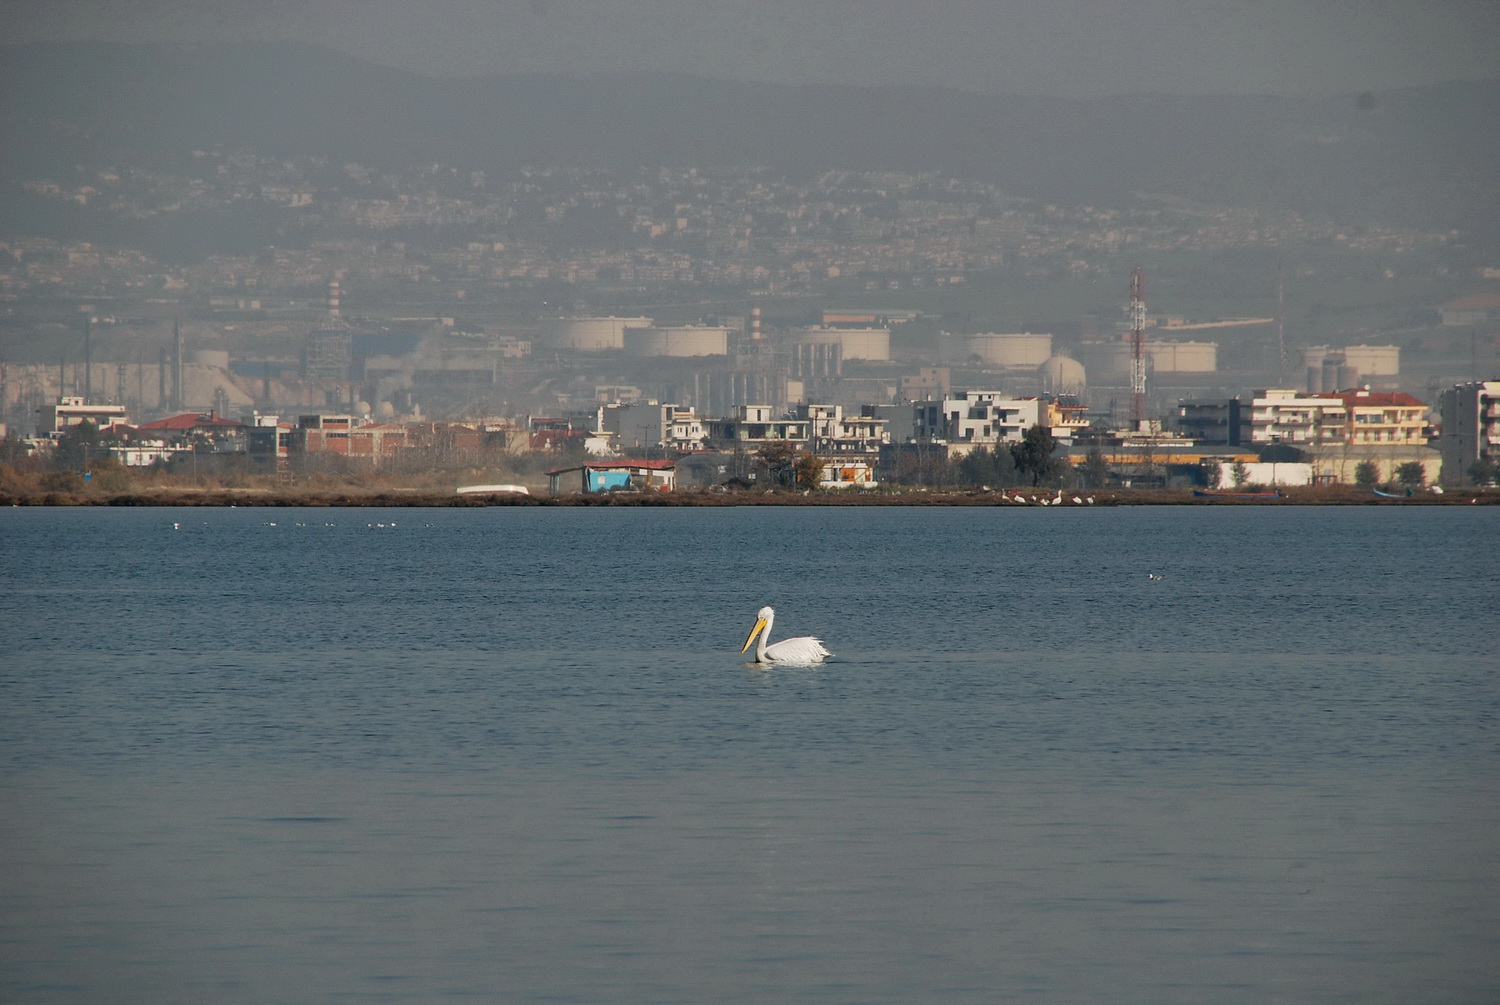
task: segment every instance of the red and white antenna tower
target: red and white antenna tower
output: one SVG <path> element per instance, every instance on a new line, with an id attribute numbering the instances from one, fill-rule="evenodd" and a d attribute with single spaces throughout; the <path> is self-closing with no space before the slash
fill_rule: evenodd
<path id="1" fill-rule="evenodd" d="M 1145 339 L 1146 309 L 1144 299 L 1144 282 L 1142 269 L 1138 266 L 1133 270 L 1130 293 L 1131 347 L 1131 421 L 1134 429 L 1139 429 L 1146 418 L 1146 360 Z"/>

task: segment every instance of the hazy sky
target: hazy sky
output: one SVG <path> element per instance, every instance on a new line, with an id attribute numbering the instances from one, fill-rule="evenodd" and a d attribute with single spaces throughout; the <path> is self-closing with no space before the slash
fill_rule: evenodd
<path id="1" fill-rule="evenodd" d="M 133 41 L 298 40 L 328 44 L 372 60 L 435 74 L 540 71 L 580 72 L 654 69 L 738 79 L 838 83 L 947 85 L 982 91 L 1086 96 L 1124 92 L 1324 94 L 1500 76 L 1500 0 L 889 0 L 0 0 L 0 36 L 10 41 L 86 39 Z"/>

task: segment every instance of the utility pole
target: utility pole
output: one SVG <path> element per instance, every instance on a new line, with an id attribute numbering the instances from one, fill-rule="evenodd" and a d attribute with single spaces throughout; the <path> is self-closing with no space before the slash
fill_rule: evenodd
<path id="1" fill-rule="evenodd" d="M 1143 271 L 1138 265 L 1133 271 L 1130 291 L 1131 347 L 1131 420 L 1133 428 L 1139 430 L 1146 417 L 1146 365 L 1145 342 L 1146 309 L 1143 297 L 1144 291 Z"/>

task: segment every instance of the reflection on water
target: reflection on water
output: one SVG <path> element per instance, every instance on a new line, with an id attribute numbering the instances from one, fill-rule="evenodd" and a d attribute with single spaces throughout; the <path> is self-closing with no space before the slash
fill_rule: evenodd
<path id="1" fill-rule="evenodd" d="M 1044 521 L 1025 511 L 892 512 L 610 513 L 293 514 L 148 512 L 0 514 L 6 640 L 0 682 L 0 998 L 28 1002 L 435 1000 L 452 997 L 513 1002 L 1393 1002 L 1494 1000 L 1500 992 L 1500 796 L 1496 760 L 1497 666 L 1475 619 L 1500 593 L 1492 517 L 1418 514 L 1393 537 L 1389 513 L 1097 512 Z M 823 633 L 840 657 L 818 670 L 754 670 L 737 653 L 748 614 L 773 601 L 787 633 Z"/>

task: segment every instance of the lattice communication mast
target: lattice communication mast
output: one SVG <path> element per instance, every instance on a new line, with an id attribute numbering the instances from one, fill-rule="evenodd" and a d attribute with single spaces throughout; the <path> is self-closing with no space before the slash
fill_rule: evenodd
<path id="1" fill-rule="evenodd" d="M 1146 360 L 1145 339 L 1146 309 L 1143 297 L 1144 291 L 1143 271 L 1138 265 L 1133 271 L 1130 293 L 1131 353 L 1131 420 L 1133 428 L 1138 429 L 1146 418 Z"/>

